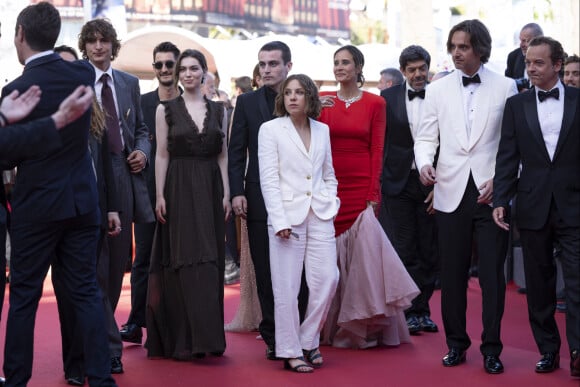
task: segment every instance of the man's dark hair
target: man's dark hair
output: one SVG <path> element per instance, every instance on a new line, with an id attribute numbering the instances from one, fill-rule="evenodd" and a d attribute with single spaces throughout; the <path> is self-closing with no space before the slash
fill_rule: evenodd
<path id="1" fill-rule="evenodd" d="M 564 67 L 565 66 L 571 63 L 580 63 L 580 58 L 578 55 L 574 54 L 574 55 L 569 56 L 565 59 L 564 63 Z"/>
<path id="2" fill-rule="evenodd" d="M 159 44 L 154 48 L 153 53 L 153 60 L 155 60 L 155 55 L 159 52 L 172 52 L 176 61 L 181 52 L 177 46 L 170 42 L 166 41 Z"/>
<path id="3" fill-rule="evenodd" d="M 76 50 L 73 48 L 69 46 L 65 45 L 61 45 L 54 48 L 54 50 L 55 53 L 61 53 L 65 52 L 71 54 L 74 58 L 78 60 L 79 58 Z"/>
<path id="4" fill-rule="evenodd" d="M 553 65 L 557 64 L 558 62 L 563 65 L 565 57 L 565 54 L 561 43 L 554 39 L 550 37 L 543 36 L 539 36 L 532 39 L 529 43 L 529 47 L 537 46 L 545 44 L 550 48 L 550 57 Z"/>
<path id="5" fill-rule="evenodd" d="M 39 2 L 39 3 L 28 6 L 21 11 L 16 20 L 16 33 L 18 32 L 18 28 L 21 27 L 25 40 L 30 48 L 35 51 L 44 51 L 53 49 L 60 33 L 61 25 L 61 19 L 58 10 L 51 4 L 47 2 Z"/>
<path id="6" fill-rule="evenodd" d="M 536 23 L 528 23 L 521 28 L 520 32 L 528 29 L 531 30 L 533 37 L 543 36 L 543 31 L 541 27 Z"/>
<path id="7" fill-rule="evenodd" d="M 120 40 L 118 40 L 116 31 L 110 21 L 106 19 L 95 19 L 88 22 L 83 26 L 78 38 L 78 45 L 79 49 L 82 53 L 84 59 L 88 59 L 86 51 L 86 44 L 92 42 L 96 41 L 97 34 L 101 35 L 103 40 L 112 43 L 112 54 L 111 61 L 117 57 L 121 46 Z"/>
<path id="8" fill-rule="evenodd" d="M 402 51 L 400 55 L 399 60 L 400 67 L 404 70 L 409 62 L 413 62 L 423 60 L 426 62 L 428 69 L 430 66 L 431 58 L 429 53 L 422 47 L 417 45 L 412 45 L 407 47 Z"/>
<path id="9" fill-rule="evenodd" d="M 285 65 L 291 62 L 291 52 L 289 47 L 284 42 L 278 41 L 274 41 L 267 43 L 261 47 L 260 52 L 263 51 L 271 51 L 280 50 L 282 54 L 282 59 Z"/>
<path id="10" fill-rule="evenodd" d="M 491 52 L 492 38 L 486 26 L 480 21 L 476 19 L 462 21 L 453 27 L 452 28 L 449 33 L 447 43 L 447 50 L 451 55 L 451 41 L 455 32 L 461 31 L 470 35 L 470 43 L 474 52 L 480 57 L 481 63 L 487 63 L 490 57 Z"/>
<path id="11" fill-rule="evenodd" d="M 251 91 L 252 91 L 252 80 L 250 77 L 246 76 L 241 76 L 243 77 L 236 78 L 235 81 L 235 87 L 240 88 L 241 92 L 244 93 Z"/>
<path id="12" fill-rule="evenodd" d="M 386 75 L 389 77 L 392 83 L 392 86 L 396 86 L 402 84 L 404 80 L 404 78 L 400 70 L 395 68 L 385 68 L 387 69 L 383 69 L 380 73 L 381 76 Z"/>
<path id="13" fill-rule="evenodd" d="M 360 68 L 360 73 L 357 74 L 357 83 L 359 83 L 359 87 L 363 87 L 365 80 L 363 73 L 364 61 L 364 56 L 362 52 L 356 47 L 352 45 L 346 45 L 341 47 L 335 51 L 333 57 L 337 55 L 341 51 L 345 50 L 349 52 L 353 59 L 354 64 L 356 68 Z"/>

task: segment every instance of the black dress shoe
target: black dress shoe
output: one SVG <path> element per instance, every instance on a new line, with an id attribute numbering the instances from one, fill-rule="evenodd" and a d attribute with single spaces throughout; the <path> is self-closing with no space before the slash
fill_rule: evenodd
<path id="1" fill-rule="evenodd" d="M 112 357 L 111 360 L 111 374 L 120 374 L 124 372 L 123 367 L 123 365 L 120 357 Z"/>
<path id="2" fill-rule="evenodd" d="M 276 356 L 275 349 L 274 345 L 268 345 L 266 349 L 266 358 L 269 360 L 274 360 L 274 361 L 278 360 L 282 360 L 282 359 Z"/>
<path id="3" fill-rule="evenodd" d="M 430 318 L 430 316 L 425 315 L 427 316 L 420 317 L 419 320 L 420 326 L 422 331 L 426 332 L 430 332 L 433 333 L 438 332 L 438 327 Z"/>
<path id="4" fill-rule="evenodd" d="M 409 332 L 412 335 L 417 334 L 422 330 L 421 325 L 421 324 L 418 317 L 414 316 L 409 316 L 406 320 Z"/>
<path id="5" fill-rule="evenodd" d="M 576 377 L 580 377 L 580 350 L 575 350 L 571 352 L 571 356 L 570 365 L 571 376 Z"/>
<path id="6" fill-rule="evenodd" d="M 503 365 L 501 361 L 497 355 L 484 355 L 484 368 L 487 373 L 492 374 L 498 374 L 503 373 L 504 369 Z"/>
<path id="7" fill-rule="evenodd" d="M 5 379 L 4 377 L 0 377 L 0 387 L 4 387 L 5 385 Z"/>
<path id="8" fill-rule="evenodd" d="M 135 324 L 125 324 L 120 331 L 120 334 L 122 341 L 138 344 L 141 344 L 142 340 L 142 336 L 143 336 L 141 327 L 140 327 Z"/>
<path id="9" fill-rule="evenodd" d="M 542 355 L 542 358 L 536 364 L 535 368 L 535 372 L 540 373 L 548 373 L 552 372 L 560 367 L 559 366 L 560 357 L 558 353 L 547 353 Z"/>
<path id="10" fill-rule="evenodd" d="M 451 367 L 459 365 L 465 362 L 466 360 L 466 355 L 465 351 L 463 351 L 457 348 L 451 348 L 448 353 L 444 356 L 442 360 L 443 366 L 447 367 Z"/>
<path id="11" fill-rule="evenodd" d="M 84 377 L 74 376 L 65 376 L 65 378 L 67 382 L 67 384 L 75 386 L 83 386 L 85 383 L 85 379 Z"/>

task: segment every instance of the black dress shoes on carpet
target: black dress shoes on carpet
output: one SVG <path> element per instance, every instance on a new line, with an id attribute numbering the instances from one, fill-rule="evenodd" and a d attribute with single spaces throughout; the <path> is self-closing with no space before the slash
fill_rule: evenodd
<path id="1" fill-rule="evenodd" d="M 542 355 L 542 358 L 536 363 L 535 372 L 540 373 L 549 373 L 559 368 L 560 357 L 558 353 L 546 353 Z"/>
<path id="2" fill-rule="evenodd" d="M 418 318 L 421 330 L 425 332 L 429 332 L 433 333 L 438 332 L 438 327 L 430 318 L 430 316 L 425 316 Z"/>
<path id="3" fill-rule="evenodd" d="M 411 316 L 406 319 L 407 326 L 410 334 L 413 335 L 417 334 L 422 330 L 421 325 L 421 324 L 418 317 L 414 316 Z"/>
<path id="4" fill-rule="evenodd" d="M 571 350 L 571 355 L 570 366 L 571 376 L 576 377 L 580 377 L 580 350 L 573 350 L 572 352 Z"/>
<path id="5" fill-rule="evenodd" d="M 448 367 L 458 366 L 466 361 L 466 352 L 461 350 L 457 348 L 451 348 L 448 353 L 444 356 L 442 360 L 443 366 Z"/>
<path id="6" fill-rule="evenodd" d="M 266 359 L 275 361 L 278 360 L 282 360 L 282 359 L 276 356 L 275 349 L 274 345 L 268 345 L 266 349 Z"/>
<path id="7" fill-rule="evenodd" d="M 141 327 L 140 327 L 135 324 L 126 324 L 121 327 L 120 334 L 122 341 L 128 342 L 130 343 L 141 344 L 143 335 Z"/>
<path id="8" fill-rule="evenodd" d="M 124 372 L 123 365 L 120 357 L 112 357 L 111 360 L 111 374 L 120 374 Z"/>
<path id="9" fill-rule="evenodd" d="M 75 386 L 83 386 L 85 383 L 85 379 L 84 377 L 74 376 L 65 376 L 65 378 L 67 382 L 67 384 Z"/>
<path id="10" fill-rule="evenodd" d="M 484 368 L 487 373 L 492 374 L 498 374 L 503 373 L 504 369 L 503 365 L 501 361 L 498 356 L 494 355 L 484 355 Z"/>

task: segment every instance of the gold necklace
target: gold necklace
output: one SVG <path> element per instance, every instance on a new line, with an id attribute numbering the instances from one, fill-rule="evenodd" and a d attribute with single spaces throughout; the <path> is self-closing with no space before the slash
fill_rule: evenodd
<path id="1" fill-rule="evenodd" d="M 345 104 L 345 108 L 347 108 L 348 109 L 350 105 L 357 101 L 361 99 L 362 95 L 362 92 L 359 91 L 354 97 L 348 99 L 343 97 L 337 92 L 337 96 L 339 100 L 343 101 Z"/>

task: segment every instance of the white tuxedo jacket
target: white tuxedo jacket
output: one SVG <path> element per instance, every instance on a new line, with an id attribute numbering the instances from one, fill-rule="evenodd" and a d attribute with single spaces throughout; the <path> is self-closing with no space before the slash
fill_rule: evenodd
<path id="1" fill-rule="evenodd" d="M 310 118 L 311 136 L 310 148 L 308 152 L 289 117 L 282 117 L 266 122 L 261 125 L 258 136 L 258 157 L 261 188 L 268 216 L 268 224 L 273 226 L 275 232 L 290 228 L 294 225 L 299 225 L 305 220 L 311 207 L 316 216 L 324 220 L 332 219 L 338 212 L 340 202 L 337 196 L 337 187 L 338 183 L 333 168 L 330 143 L 329 130 L 327 125 Z"/>
<path id="2" fill-rule="evenodd" d="M 469 138 L 467 132 L 467 125 L 464 110 L 462 74 L 459 70 L 428 86 L 429 90 L 424 101 L 421 120 L 414 145 L 415 159 L 418 170 L 427 165 L 432 165 L 438 144 L 441 146 L 436 167 L 436 183 L 434 187 L 434 209 L 447 213 L 453 212 L 458 206 L 464 194 L 471 171 L 477 187 L 494 177 L 495 163 L 501 132 L 501 125 L 506 99 L 518 92 L 514 80 L 495 73 L 482 66 L 479 72 L 481 82 L 474 96 L 473 105 L 475 109 Z"/>

